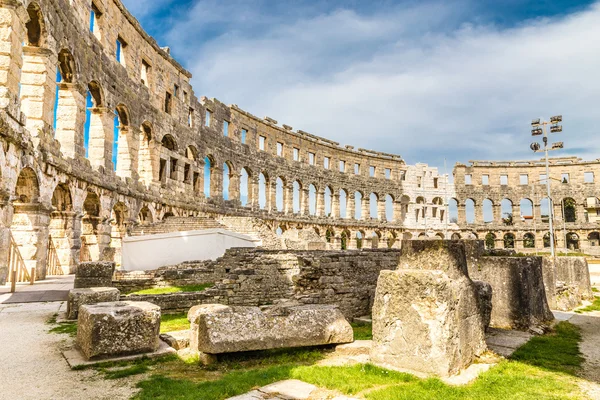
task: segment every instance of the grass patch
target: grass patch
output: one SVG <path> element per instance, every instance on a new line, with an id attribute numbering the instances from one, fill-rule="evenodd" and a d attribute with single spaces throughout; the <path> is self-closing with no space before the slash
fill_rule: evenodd
<path id="1" fill-rule="evenodd" d="M 187 318 L 187 313 L 178 313 L 176 314 L 163 314 L 161 317 L 161 322 L 160 331 L 161 333 L 177 331 L 190 329 L 190 324 Z"/>
<path id="2" fill-rule="evenodd" d="M 172 286 L 156 288 L 145 289 L 129 293 L 127 294 L 142 295 L 156 295 L 176 293 L 185 292 L 199 292 L 211 287 L 215 284 L 212 283 L 207 283 L 203 284 L 190 285 L 176 286 Z"/>
<path id="3" fill-rule="evenodd" d="M 75 321 L 71 322 L 63 322 L 58 324 L 54 327 L 49 330 L 50 333 L 61 334 L 67 334 L 71 336 L 71 337 L 75 337 L 77 334 L 77 323 L 78 322 Z M 56 320 L 54 317 L 54 322 L 56 325 Z"/>
<path id="4" fill-rule="evenodd" d="M 600 298 L 596 297 L 591 305 L 573 310 L 577 313 L 580 313 L 596 311 L 600 311 Z"/>
<path id="5" fill-rule="evenodd" d="M 496 400 L 577 399 L 580 391 L 572 376 L 580 367 L 583 360 L 577 346 L 581 336 L 578 328 L 567 322 L 560 322 L 551 334 L 533 338 L 530 342 L 518 349 L 510 360 L 500 362 L 497 366 L 484 373 L 474 382 L 465 386 L 450 386 L 437 379 L 420 379 L 411 375 L 387 370 L 368 364 L 339 367 L 315 365 L 316 361 L 324 357 L 330 348 L 280 350 L 231 354 L 220 357 L 219 363 L 210 367 L 204 367 L 191 360 L 178 360 L 159 364 L 150 368 L 154 375 L 138 384 L 141 390 L 134 398 L 138 400 L 161 399 L 195 399 L 218 400 L 242 394 L 261 386 L 285 379 L 297 379 L 351 396 L 375 400 L 396 400 L 409 399 L 428 400 L 441 399 L 448 400 L 471 399 Z M 362 324 L 364 331 L 371 327 Z M 142 366 L 133 370 L 142 371 Z"/>
<path id="6" fill-rule="evenodd" d="M 354 340 L 371 340 L 372 338 L 372 324 L 368 324 L 352 323 L 351 325 L 353 329 L 354 333 Z"/>
<path id="7" fill-rule="evenodd" d="M 576 326 L 564 321 L 556 325 L 553 333 L 547 335 L 534 337 L 527 343 L 516 350 L 511 357 L 512 360 L 518 361 L 552 371 L 560 372 L 574 375 L 580 369 L 584 359 L 579 351 L 578 344 L 581 339 L 580 329 Z"/>
<path id="8" fill-rule="evenodd" d="M 596 287 L 592 287 L 591 291 L 592 289 L 592 293 L 593 292 L 597 293 L 600 292 L 600 290 Z"/>

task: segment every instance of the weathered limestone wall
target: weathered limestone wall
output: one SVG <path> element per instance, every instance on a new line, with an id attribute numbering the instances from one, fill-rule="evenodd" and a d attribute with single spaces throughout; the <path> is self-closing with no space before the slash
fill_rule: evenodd
<path id="1" fill-rule="evenodd" d="M 38 278 L 45 278 L 50 249 L 56 248 L 58 264 L 52 262 L 53 273 L 72 273 L 80 261 L 113 259 L 119 264 L 121 241 L 135 225 L 156 222 L 172 215 L 180 217 L 206 215 L 253 218 L 264 221 L 272 240 L 266 244 L 276 246 L 275 230 L 312 229 L 332 248 L 397 247 L 399 239 L 419 236 L 442 237 L 447 215 L 444 202 L 448 178 L 423 163 L 408 167 L 400 156 L 342 145 L 278 123 L 269 117 L 258 118 L 234 106 L 228 106 L 215 99 L 197 98 L 189 82 L 192 76 L 153 40 L 118 0 L 37 0 L 4 0 L 0 5 L 0 42 L 4 59 L 0 67 L 0 241 L 8 244 L 12 235 L 28 269 L 36 267 Z M 0 246 L 0 283 L 8 260 L 8 246 Z M 90 13 L 95 13 L 94 28 L 90 29 Z M 122 48 L 117 60 L 117 40 Z M 205 183 L 204 169 L 211 174 Z M 284 188 L 279 199 L 277 186 Z M 371 206 L 377 206 L 371 216 Z"/>
<path id="2" fill-rule="evenodd" d="M 392 270 L 396 268 L 400 254 L 398 250 L 326 251 L 278 251 L 239 249 L 230 249 L 222 258 L 214 262 L 193 264 L 196 270 L 188 269 L 189 265 L 161 269 L 154 272 L 148 271 L 143 279 L 137 279 L 141 274 L 118 272 L 114 285 L 125 292 L 135 288 L 150 287 L 149 282 L 154 282 L 155 286 L 215 282 L 214 286 L 202 292 L 165 295 L 129 295 L 127 299 L 144 300 L 160 305 L 163 311 L 185 311 L 194 305 L 213 303 L 255 306 L 273 304 L 281 300 L 293 300 L 305 304 L 336 304 L 347 318 L 369 315 L 379 272 L 385 269 Z"/>
<path id="3" fill-rule="evenodd" d="M 543 276 L 547 300 L 550 308 L 554 310 L 569 311 L 580 305 L 584 299 L 587 300 L 593 299 L 593 293 L 591 289 L 590 275 L 587 260 L 583 257 L 557 257 L 553 263 L 551 257 L 543 257 Z"/>
<path id="4" fill-rule="evenodd" d="M 550 251 L 550 240 L 543 237 L 549 234 L 549 208 L 546 195 L 545 164 L 542 160 L 498 162 L 474 161 L 467 165 L 459 163 L 454 167 L 454 180 L 455 192 L 452 199 L 458 204 L 458 213 L 450 217 L 457 222 L 450 225 L 455 229 L 460 229 L 461 237 L 485 239 L 489 235 L 489 244 L 497 248 L 512 248 L 519 252 Z M 556 244 L 561 251 L 568 249 L 594 255 L 600 255 L 600 235 L 597 212 L 600 207 L 598 196 L 598 180 L 600 176 L 600 160 L 587 161 L 574 157 L 550 159 L 550 176 Z M 512 221 L 505 221 L 507 213 L 512 213 Z M 514 240 L 505 240 L 508 235 L 513 235 Z"/>

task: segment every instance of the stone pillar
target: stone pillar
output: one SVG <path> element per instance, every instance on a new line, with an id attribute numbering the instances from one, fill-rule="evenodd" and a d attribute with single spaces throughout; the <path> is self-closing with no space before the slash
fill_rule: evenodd
<path id="1" fill-rule="evenodd" d="M 22 4 L 14 0 L 3 0 L 0 4 L 0 108 L 5 109 L 17 120 L 19 120 L 19 86 L 23 61 L 23 48 L 22 44 L 25 37 L 25 23 L 29 18 L 25 9 Z"/>
<path id="2" fill-rule="evenodd" d="M 402 203 L 399 201 L 394 201 L 393 204 L 393 221 L 391 222 L 402 222 L 404 217 L 402 209 Z"/>
<path id="3" fill-rule="evenodd" d="M 384 222 L 387 221 L 386 214 L 386 202 L 384 197 L 382 201 L 382 199 L 379 199 L 378 204 L 378 216 L 379 220 Z"/>
<path id="4" fill-rule="evenodd" d="M 222 166 L 211 165 L 211 178 L 210 197 L 212 198 L 223 199 L 223 170 Z"/>
<path id="5" fill-rule="evenodd" d="M 361 220 L 369 220 L 370 218 L 370 200 L 371 199 L 363 197 L 361 201 Z"/>
<path id="6" fill-rule="evenodd" d="M 318 190 L 316 194 L 316 215 L 321 217 L 326 215 L 325 214 L 325 191 L 323 190 Z"/>
<path id="7" fill-rule="evenodd" d="M 300 201 L 301 207 L 300 211 L 300 215 L 310 215 L 310 200 L 309 189 L 307 188 L 302 188 L 300 191 L 300 197 L 301 195 Z"/>
<path id="8" fill-rule="evenodd" d="M 355 217 L 355 194 L 351 193 L 347 195 L 347 203 L 346 212 L 347 218 L 352 219 L 356 218 Z"/>
<path id="9" fill-rule="evenodd" d="M 131 178 L 137 181 L 138 177 L 135 167 L 137 164 L 137 156 L 139 149 L 139 131 L 136 129 L 132 129 L 128 126 L 120 125 L 119 130 L 117 156 L 117 162 L 116 175 L 125 178 Z M 182 176 L 183 167 L 178 159 L 176 176 L 178 181 L 183 181 Z M 168 164 L 170 164 L 170 160 L 168 160 Z"/>
<path id="10" fill-rule="evenodd" d="M 252 210 L 256 210 L 260 209 L 259 200 L 259 180 L 257 176 L 249 176 L 248 180 L 249 182 L 249 186 L 248 190 L 251 194 L 249 200 L 249 204 L 251 204 Z"/>
<path id="11" fill-rule="evenodd" d="M 336 219 L 341 218 L 340 211 L 341 213 L 341 209 L 340 198 L 339 193 L 332 193 L 331 200 L 331 205 L 330 216 Z"/>
<path id="12" fill-rule="evenodd" d="M 292 214 L 294 213 L 293 202 L 293 184 L 286 184 L 285 183 L 283 193 L 284 191 L 284 212 L 287 214 Z"/>
<path id="13" fill-rule="evenodd" d="M 88 157 L 93 168 L 104 168 L 106 172 L 113 171 L 112 152 L 114 132 L 114 114 L 109 109 L 101 107 L 90 108 L 90 121 L 89 138 Z"/>
<path id="14" fill-rule="evenodd" d="M 51 215 L 49 233 L 50 238 L 49 242 L 56 252 L 58 265 L 62 270 L 62 274 L 70 274 L 75 273 L 76 268 L 79 263 L 80 258 L 81 238 L 81 215 L 75 212 L 69 211 L 65 212 L 53 212 Z M 51 273 L 56 273 L 56 271 L 48 271 Z"/>
<path id="15" fill-rule="evenodd" d="M 10 234 L 11 236 L 10 226 L 13 216 L 13 208 L 12 204 L 9 200 L 9 197 L 7 192 L 0 188 L 1 197 L 0 202 L 0 285 L 4 285 L 8 277 L 9 271 L 8 256 L 10 244 Z"/>
<path id="16" fill-rule="evenodd" d="M 34 138 L 39 136 L 39 131 L 44 129 L 53 125 L 53 112 L 55 100 L 56 86 L 56 67 L 57 63 L 56 58 L 50 50 L 44 48 L 28 46 L 23 46 L 23 65 L 21 73 L 21 88 L 20 92 L 21 106 L 21 111 L 27 116 L 26 126 Z"/>
<path id="17" fill-rule="evenodd" d="M 14 203 L 14 214 L 12 220 L 11 229 L 14 240 L 18 247 L 26 267 L 30 272 L 32 268 L 36 268 L 36 280 L 44 280 L 46 276 L 46 267 L 47 259 L 50 211 L 39 203 Z"/>
<path id="18" fill-rule="evenodd" d="M 86 100 L 80 88 L 76 84 L 70 83 L 58 83 L 58 101 L 56 115 L 56 125 L 55 138 L 61 143 L 61 151 L 64 156 L 68 158 L 85 157 L 84 140 L 83 136 L 85 121 L 85 114 Z"/>
<path id="19" fill-rule="evenodd" d="M 457 208 L 458 214 L 458 226 L 463 225 L 467 223 L 466 218 L 466 208 L 464 204 L 458 204 Z"/>
<path id="20" fill-rule="evenodd" d="M 229 191 L 229 199 L 232 200 L 240 201 L 240 174 L 236 173 L 237 172 L 230 171 L 230 175 L 229 180 L 230 178 Z"/>

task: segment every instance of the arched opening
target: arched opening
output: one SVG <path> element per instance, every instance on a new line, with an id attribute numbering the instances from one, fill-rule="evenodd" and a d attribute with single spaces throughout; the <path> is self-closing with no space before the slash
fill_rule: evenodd
<path id="1" fill-rule="evenodd" d="M 511 200 L 505 198 L 501 202 L 501 210 L 502 220 L 505 225 L 513 225 L 513 204 Z"/>
<path id="2" fill-rule="evenodd" d="M 36 47 L 42 47 L 42 34 L 44 25 L 43 21 L 43 17 L 39 5 L 36 3 L 32 3 L 28 6 L 27 11 L 29 19 L 26 24 L 27 40 L 27 46 Z"/>
<path id="3" fill-rule="evenodd" d="M 161 141 L 161 146 L 170 151 L 175 152 L 177 151 L 177 145 L 175 140 L 172 135 L 168 134 L 164 135 Z"/>
<path id="4" fill-rule="evenodd" d="M 212 168 L 212 164 L 211 157 L 207 155 L 204 159 L 204 194 L 206 198 L 210 198 L 211 194 L 211 190 Z"/>
<path id="5" fill-rule="evenodd" d="M 326 186 L 324 192 L 324 212 L 326 217 L 328 217 L 332 216 L 332 193 L 333 195 L 332 189 L 328 186 Z"/>
<path id="6" fill-rule="evenodd" d="M 408 232 L 404 232 L 402 236 L 402 239 L 405 240 L 412 240 L 413 235 L 412 234 Z"/>
<path id="7" fill-rule="evenodd" d="M 223 164 L 223 174 L 222 178 L 223 182 L 222 189 L 222 194 L 223 200 L 225 200 L 226 201 L 230 199 L 230 183 L 231 169 L 228 163 L 226 162 L 224 163 Z"/>
<path id="8" fill-rule="evenodd" d="M 326 231 L 325 235 L 325 239 L 327 243 L 332 243 L 333 240 L 335 236 L 335 232 L 330 228 L 329 227 Z"/>
<path id="9" fill-rule="evenodd" d="M 86 99 L 86 108 L 84 130 L 84 145 L 85 155 L 90 161 L 92 165 L 96 167 L 101 166 L 105 167 L 105 143 L 108 142 L 106 130 L 107 122 L 105 121 L 108 114 L 103 110 L 104 104 L 102 91 L 100 86 L 97 82 L 93 81 L 88 84 L 88 89 Z"/>
<path id="10" fill-rule="evenodd" d="M 117 202 L 113 207 L 111 215 L 111 240 L 110 244 L 112 260 L 119 266 L 121 262 L 121 255 L 122 241 L 126 234 L 129 223 L 129 208 L 122 202 Z"/>
<path id="11" fill-rule="evenodd" d="M 542 222 L 549 222 L 550 208 L 550 202 L 548 197 L 544 197 L 540 202 L 540 210 L 541 218 Z"/>
<path id="12" fill-rule="evenodd" d="M 78 89 L 73 83 L 75 71 L 75 65 L 74 58 L 68 50 L 62 49 L 58 56 L 59 63 L 56 75 L 56 91 L 53 116 L 55 137 L 61 145 L 61 151 L 65 157 L 73 158 L 78 154 L 83 154 L 84 144 L 80 133 L 83 129 L 85 121 L 85 110 L 81 107 L 83 99 Z"/>
<path id="13" fill-rule="evenodd" d="M 167 184 L 167 178 L 175 181 L 179 180 L 178 175 L 178 161 L 179 156 L 177 153 L 177 144 L 174 138 L 169 134 L 165 134 L 161 140 L 159 168 L 159 179 L 163 184 Z"/>
<path id="14" fill-rule="evenodd" d="M 576 222 L 576 203 L 574 199 L 572 198 L 566 198 L 562 200 L 563 215 L 563 219 L 568 223 Z"/>
<path id="15" fill-rule="evenodd" d="M 457 224 L 458 222 L 458 202 L 455 198 L 451 198 L 449 201 L 448 207 L 449 217 L 449 222 L 452 223 Z"/>
<path id="16" fill-rule="evenodd" d="M 115 171 L 117 175 L 124 178 L 128 177 L 133 178 L 133 172 L 134 148 L 131 136 L 129 133 L 129 117 L 127 107 L 121 104 L 117 106 L 115 111 L 114 126 L 114 135 L 112 159 Z"/>
<path id="17" fill-rule="evenodd" d="M 371 237 L 371 247 L 372 249 L 376 249 L 379 247 L 380 235 L 378 232 L 372 232 Z"/>
<path id="18" fill-rule="evenodd" d="M 520 205 L 519 203 L 520 211 L 520 215 L 522 220 L 527 222 L 528 221 L 532 221 L 533 219 L 533 202 L 529 199 L 525 198 L 520 200 Z"/>
<path id="19" fill-rule="evenodd" d="M 349 236 L 350 236 L 348 231 L 342 231 L 340 238 L 340 244 L 341 250 L 346 250 L 347 248 L 348 240 Z"/>
<path id="20" fill-rule="evenodd" d="M 439 217 L 440 222 L 443 222 L 444 218 L 443 200 L 439 197 L 435 197 L 432 201 L 432 216 L 433 218 L 437 218 Z"/>
<path id="21" fill-rule="evenodd" d="M 551 246 L 551 241 L 550 234 L 548 231 L 543 237 L 543 244 L 544 248 L 550 248 Z"/>
<path id="22" fill-rule="evenodd" d="M 138 220 L 141 225 L 144 225 L 153 223 L 153 217 L 151 212 L 148 206 L 147 207 L 146 205 L 141 208 L 139 213 L 138 216 Z"/>
<path id="23" fill-rule="evenodd" d="M 496 235 L 490 232 L 486 234 L 485 239 L 485 247 L 488 249 L 494 249 L 495 247 L 496 239 Z"/>
<path id="24" fill-rule="evenodd" d="M 388 193 L 385 197 L 385 215 L 386 221 L 390 222 L 394 220 L 394 198 L 389 194 Z"/>
<path id="25" fill-rule="evenodd" d="M 421 219 L 425 219 L 426 215 L 426 210 L 425 201 L 424 197 L 420 196 L 416 198 L 416 203 L 417 205 L 414 211 L 415 211 L 415 220 L 417 223 Z"/>
<path id="26" fill-rule="evenodd" d="M 259 190 L 259 205 L 260 209 L 265 209 L 267 205 L 267 178 L 264 173 L 260 173 L 259 176 L 258 182 Z"/>
<path id="27" fill-rule="evenodd" d="M 283 235 L 284 231 L 280 225 L 276 230 L 276 234 L 279 238 L 280 237 Z"/>
<path id="28" fill-rule="evenodd" d="M 360 231 L 357 231 L 356 234 L 356 247 L 357 249 L 361 249 L 363 247 L 363 243 L 364 233 Z"/>
<path id="29" fill-rule="evenodd" d="M 355 191 L 355 213 L 354 217 L 357 221 L 362 219 L 362 193 L 357 191 L 356 193 Z"/>
<path id="30" fill-rule="evenodd" d="M 523 244 L 524 248 L 535 248 L 535 235 L 532 233 L 526 233 L 523 237 Z"/>
<path id="31" fill-rule="evenodd" d="M 453 233 L 451 236 L 451 240 L 459 240 L 461 239 L 461 235 L 457 233 Z"/>
<path id="32" fill-rule="evenodd" d="M 579 250 L 580 246 L 579 245 L 579 235 L 573 232 L 569 232 L 566 237 L 568 249 L 573 250 Z"/>
<path id="33" fill-rule="evenodd" d="M 192 190 L 195 194 L 200 190 L 199 185 L 200 178 L 200 174 L 198 164 L 198 151 L 195 146 L 191 145 L 186 148 L 186 157 L 188 162 L 185 162 L 184 167 L 184 183 L 191 185 Z"/>
<path id="34" fill-rule="evenodd" d="M 32 268 L 36 268 L 36 275 L 40 279 L 45 279 L 46 273 L 46 254 L 48 238 L 49 215 L 41 206 L 39 202 L 40 191 L 38 178 L 34 170 L 29 167 L 25 167 L 20 172 L 16 182 L 15 195 L 16 199 L 13 203 L 13 207 L 14 211 L 10 228 L 11 233 L 17 248 L 23 260 L 27 273 L 31 272 Z"/>
<path id="35" fill-rule="evenodd" d="M 314 216 L 317 214 L 317 191 L 316 187 L 312 184 L 310 184 L 308 193 L 309 199 L 309 215 Z"/>
<path id="36" fill-rule="evenodd" d="M 395 233 L 391 232 L 389 233 L 388 234 L 387 242 L 387 246 L 389 249 L 393 248 L 396 242 L 396 238 L 397 240 Z"/>
<path id="37" fill-rule="evenodd" d="M 483 211 L 483 219 L 484 223 L 490 223 L 494 221 L 493 210 L 493 202 L 489 199 L 484 199 L 482 203 Z"/>
<path id="38" fill-rule="evenodd" d="M 507 249 L 514 249 L 515 247 L 515 238 L 514 234 L 510 233 L 508 233 L 504 235 L 504 248 Z"/>
<path id="39" fill-rule="evenodd" d="M 593 232 L 588 235 L 588 242 L 589 246 L 594 247 L 599 246 L 600 244 L 600 233 L 598 232 Z"/>
<path id="40" fill-rule="evenodd" d="M 302 187 L 299 181 L 295 181 L 294 180 L 292 189 L 293 207 L 293 214 L 297 214 L 301 213 L 301 191 Z"/>
<path id="41" fill-rule="evenodd" d="M 52 200 L 52 209 L 49 230 L 47 269 L 47 275 L 63 275 L 75 272 L 79 259 L 79 246 L 75 245 L 81 234 L 81 224 L 75 217 L 74 213 L 70 188 L 66 183 L 61 183 L 54 189 Z"/>
<path id="42" fill-rule="evenodd" d="M 444 234 L 439 232 L 435 235 L 435 239 L 438 240 L 444 240 L 445 238 L 444 239 Z"/>
<path id="43" fill-rule="evenodd" d="M 249 190 L 250 174 L 247 168 L 242 168 L 240 176 L 240 201 L 242 206 L 246 206 L 250 203 L 249 198 L 250 188 Z"/>
<path id="44" fill-rule="evenodd" d="M 379 200 L 377 194 L 373 193 L 372 192 L 369 196 L 369 202 L 370 218 L 373 219 L 377 219 L 379 218 L 378 211 L 378 202 Z"/>
<path id="45" fill-rule="evenodd" d="M 347 210 L 348 200 L 347 202 L 348 195 L 345 189 L 340 189 L 339 192 L 339 217 L 344 219 L 348 218 L 348 214 Z"/>
<path id="46" fill-rule="evenodd" d="M 154 180 L 152 153 L 151 147 L 152 137 L 152 129 L 150 124 L 146 122 L 140 128 L 139 150 L 138 155 L 138 167 L 137 167 L 140 180 L 144 185 L 149 186 Z"/>
<path id="47" fill-rule="evenodd" d="M 284 211 L 284 202 L 285 194 L 284 187 L 285 189 L 284 180 L 280 177 L 279 176 L 276 180 L 276 207 L 277 211 L 282 212 Z"/>
<path id="48" fill-rule="evenodd" d="M 406 221 L 406 217 L 408 216 L 410 201 L 410 197 L 404 194 L 401 198 L 401 221 L 404 222 Z"/>
<path id="49" fill-rule="evenodd" d="M 469 224 L 474 224 L 475 222 L 475 201 L 472 199 L 467 199 L 465 203 L 465 212 L 466 222 Z"/>

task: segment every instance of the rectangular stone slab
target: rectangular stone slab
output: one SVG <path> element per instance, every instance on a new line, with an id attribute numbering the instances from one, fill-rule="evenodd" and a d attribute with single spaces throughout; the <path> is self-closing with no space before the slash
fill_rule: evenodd
<path id="1" fill-rule="evenodd" d="M 79 308 L 77 336 L 77 344 L 85 357 L 89 359 L 100 357 L 142 353 L 156 351 L 159 345 L 160 318 L 161 314 L 159 306 L 146 302 L 121 301 L 119 302 L 109 302 L 90 305 L 84 305 Z"/>
<path id="2" fill-rule="evenodd" d="M 91 288 L 73 289 L 69 291 L 67 306 L 67 319 L 77 319 L 79 307 L 82 305 L 95 304 L 99 303 L 119 301 L 120 297 L 120 293 L 118 289 L 110 287 L 99 287 L 95 288 Z"/>
<path id="3" fill-rule="evenodd" d="M 190 343 L 191 350 L 211 354 L 309 346 L 344 343 L 353 342 L 353 329 L 336 306 L 324 305 L 309 305 L 280 307 L 276 306 L 264 308 L 211 304 L 195 306 L 187 313 L 191 324 Z"/>

